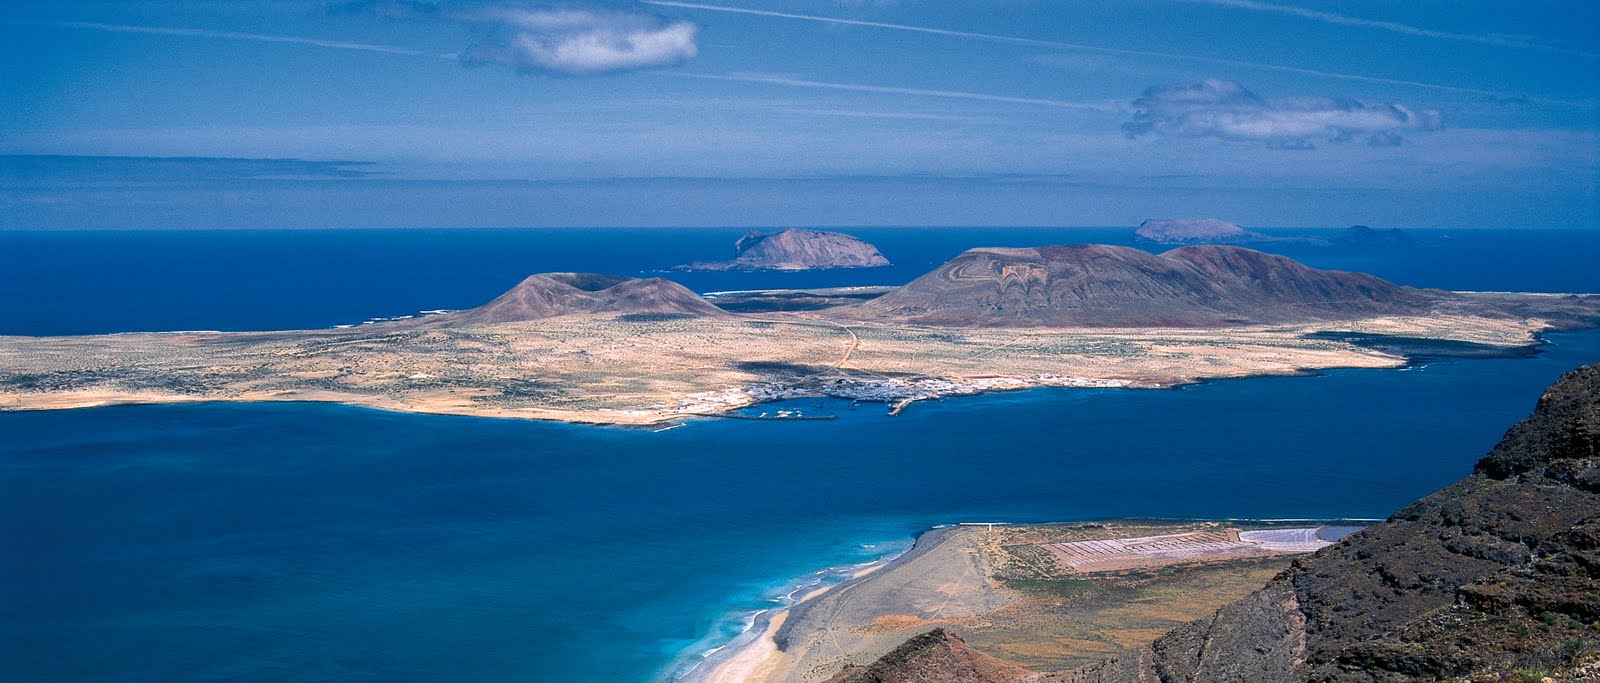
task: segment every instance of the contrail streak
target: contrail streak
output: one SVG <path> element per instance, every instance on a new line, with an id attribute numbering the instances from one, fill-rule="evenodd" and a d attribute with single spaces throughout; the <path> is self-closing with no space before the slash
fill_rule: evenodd
<path id="1" fill-rule="evenodd" d="M 670 0 L 642 0 L 645 4 L 690 9 L 761 16 L 853 26 L 912 32 L 993 42 L 1036 46 L 1116 55 L 1181 60 L 1364 82 L 1424 88 L 1452 92 L 1500 97 L 1515 97 L 1521 94 L 1492 90 L 1386 78 L 1196 55 L 1117 48 L 976 32 L 952 30 L 912 25 L 858 20 Z M 1587 103 L 1558 100 L 1542 100 L 1549 103 L 1588 107 Z"/>
<path id="2" fill-rule="evenodd" d="M 1424 28 L 1397 22 L 1375 20 L 1293 6 L 1253 0 L 1180 0 L 1186 2 L 1223 7 L 1289 15 L 1331 24 L 1370 28 L 1415 36 L 1472 42 L 1503 47 L 1543 50 L 1574 55 L 1592 59 L 1600 55 L 1593 53 L 1533 42 L 1516 40 L 1489 35 L 1463 34 Z"/>
<path id="3" fill-rule="evenodd" d="M 173 27 L 157 27 L 89 22 L 36 22 L 44 25 L 99 31 L 240 40 L 258 42 L 291 44 L 409 56 L 436 56 L 446 59 L 454 59 L 455 55 L 439 54 L 426 51 L 393 46 L 302 37 Z"/>
<path id="4" fill-rule="evenodd" d="M 1018 44 L 1058 47 L 1071 47 L 1090 50 L 1101 49 L 1115 51 L 1119 50 L 1082 45 L 1074 45 L 1052 41 L 984 33 L 952 30 L 910 25 L 781 12 L 775 11 L 664 0 L 642 0 L 645 4 L 730 13 L 744 14 L 846 25 L 888 29 Z"/>
<path id="5" fill-rule="evenodd" d="M 808 80 L 761 74 L 712 74 L 679 72 L 673 75 L 700 79 L 760 83 L 805 88 L 921 96 L 1032 105 L 1068 109 L 1103 112 L 1117 112 L 1122 110 L 1115 105 L 1036 98 L 1016 97 L 972 92 L 913 88 Z"/>

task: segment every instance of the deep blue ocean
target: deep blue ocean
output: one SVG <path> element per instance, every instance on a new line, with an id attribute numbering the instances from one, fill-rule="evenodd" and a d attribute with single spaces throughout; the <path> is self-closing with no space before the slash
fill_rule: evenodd
<path id="1" fill-rule="evenodd" d="M 840 415 L 826 422 L 704 420 L 664 432 L 502 420 L 408 415 L 320 404 L 232 404 L 122 407 L 60 412 L 0 413 L 0 680 L 420 680 L 644 681 L 681 671 L 741 630 L 748 616 L 823 570 L 892 555 L 930 525 L 968 521 L 1047 521 L 1115 517 L 1378 518 L 1462 476 L 1562 371 L 1600 360 L 1600 332 L 1553 334 L 1543 354 L 1525 359 L 1432 361 L 1409 369 L 1335 371 L 1310 377 L 1231 380 L 1171 390 L 1038 390 L 920 403 L 894 418 L 879 406 L 804 400 L 806 412 Z M 69 334 L 137 330 L 306 328 L 483 302 L 534 271 L 595 270 L 632 275 L 728 254 L 739 229 L 633 230 L 0 233 L 0 334 Z M 1405 284 L 1477 290 L 1600 291 L 1600 233 L 1418 231 L 1419 248 L 1362 255 L 1300 244 L 1277 249 L 1316 266 L 1364 270 Z M 898 264 L 893 268 L 796 274 L 665 274 L 698 290 L 902 283 L 969 246 L 1128 241 L 1131 230 L 904 229 L 857 230 Z"/>
<path id="2" fill-rule="evenodd" d="M 694 229 L 521 230 L 489 229 L 420 230 L 0 232 L 0 334 L 52 335 L 137 331 L 294 329 L 324 327 L 426 310 L 467 308 L 484 303 L 534 272 L 562 271 L 667 276 L 697 291 L 905 283 L 974 246 L 1031 246 L 1087 242 L 1134 246 L 1132 229 L 877 228 L 848 230 L 878 246 L 895 265 L 886 268 L 785 273 L 714 273 L 656 272 L 684 262 L 730 258 L 741 229 Z M 1292 243 L 1255 245 L 1319 267 L 1370 272 L 1401 284 L 1452 289 L 1571 292 L 1600 292 L 1600 231 L 1412 230 L 1418 249 L 1364 253 Z M 1331 235 L 1337 231 L 1275 230 L 1276 236 Z"/>

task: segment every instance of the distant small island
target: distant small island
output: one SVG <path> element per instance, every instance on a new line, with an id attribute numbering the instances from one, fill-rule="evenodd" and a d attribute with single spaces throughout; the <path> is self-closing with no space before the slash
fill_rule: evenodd
<path id="1" fill-rule="evenodd" d="M 1268 240 L 1267 236 L 1247 230 L 1233 223 L 1217 219 L 1205 218 L 1175 218 L 1171 219 L 1150 219 L 1142 222 L 1136 232 L 1136 237 L 1141 240 L 1170 245 L 1247 243 Z"/>
<path id="2" fill-rule="evenodd" d="M 1416 246 L 1416 241 L 1406 232 L 1397 228 L 1385 230 L 1378 230 L 1365 225 L 1354 225 L 1335 236 L 1331 242 L 1332 246 L 1344 249 L 1370 251 L 1408 248 Z"/>
<path id="3" fill-rule="evenodd" d="M 677 267 L 677 270 L 719 271 L 728 270 L 802 270 L 844 268 L 862 268 L 888 266 L 890 262 L 870 243 L 842 233 L 799 229 L 789 229 L 768 234 L 752 230 L 735 242 L 736 257 L 730 261 L 698 262 Z"/>

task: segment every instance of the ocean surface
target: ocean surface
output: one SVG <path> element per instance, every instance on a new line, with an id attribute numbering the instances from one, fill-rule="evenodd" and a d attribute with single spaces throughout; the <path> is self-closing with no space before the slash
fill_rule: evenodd
<path id="1" fill-rule="evenodd" d="M 752 614 L 804 584 L 836 577 L 821 571 L 891 556 L 931 525 L 970 521 L 1052 521 L 1115 517 L 1378 518 L 1462 476 L 1562 371 L 1600 360 L 1600 332 L 1552 334 L 1543 354 L 1527 359 L 1433 360 L 1402 370 L 1337 370 L 1309 377 L 1230 380 L 1171 390 L 1040 390 L 925 402 L 889 418 L 881 406 L 819 400 L 797 402 L 807 413 L 840 416 L 823 422 L 704 420 L 664 432 L 487 419 L 409 415 L 322 404 L 216 404 L 0 414 L 0 678 L 7 680 L 419 680 L 645 681 L 676 676 L 740 632 Z M 138 330 L 320 327 L 485 301 L 533 271 L 590 269 L 635 275 L 728 252 L 739 230 L 48 233 L 0 233 L 0 334 L 67 334 Z M 1420 248 L 1362 255 L 1299 244 L 1278 249 L 1314 265 L 1364 270 L 1410 285 L 1483 290 L 1600 291 L 1600 240 L 1594 233 L 1417 232 Z M 894 268 L 797 274 L 666 274 L 700 291 L 903 282 L 968 246 L 1127 241 L 1128 230 L 906 229 L 858 230 L 898 263 Z"/>
<path id="2" fill-rule="evenodd" d="M 971 247 L 1090 243 L 1119 244 L 1161 251 L 1167 247 L 1133 243 L 1133 229 L 874 228 L 847 231 L 877 245 L 894 265 L 884 268 L 786 273 L 717 273 L 661 272 L 679 263 L 730 258 L 741 229 L 687 229 L 395 230 L 0 232 L 0 334 L 39 335 L 188 330 L 256 330 L 322 328 L 426 310 L 469 308 L 486 302 L 535 272 L 566 271 L 669 277 L 699 292 L 751 289 L 904 284 Z M 1419 243 L 1418 248 L 1361 253 L 1291 242 L 1258 244 L 1252 248 L 1284 254 L 1316 267 L 1369 272 L 1407 286 L 1503 291 L 1600 292 L 1600 231 L 1408 230 Z M 1275 237 L 1332 236 L 1337 230 L 1264 230 Z"/>

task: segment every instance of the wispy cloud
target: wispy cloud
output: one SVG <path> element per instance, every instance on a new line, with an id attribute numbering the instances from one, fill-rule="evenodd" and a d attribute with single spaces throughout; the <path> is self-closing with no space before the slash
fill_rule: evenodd
<path id="1" fill-rule="evenodd" d="M 686 9 L 739 14 L 909 32 L 976 40 L 1132 57 L 1176 60 L 1353 81 L 1421 88 L 1450 92 L 1511 98 L 1520 94 L 1475 88 L 1297 67 L 1271 63 L 1254 62 L 1199 55 L 1132 49 L 977 32 L 913 25 L 784 12 L 673 0 L 641 0 L 645 4 Z M 1567 105 L 1590 108 L 1592 103 L 1542 99 L 1541 103 Z"/>
<path id="2" fill-rule="evenodd" d="M 408 56 L 436 56 L 452 60 L 455 55 L 437 54 L 422 50 L 386 45 L 292 36 L 174 27 L 143 26 L 93 22 L 29 22 L 34 24 L 66 28 L 113 32 L 235 40 L 303 45 L 335 49 L 363 51 Z"/>
<path id="3" fill-rule="evenodd" d="M 824 109 L 800 107 L 771 107 L 773 111 L 806 115 L 839 117 L 848 118 L 917 121 L 958 122 L 969 123 L 983 121 L 983 117 L 938 114 L 915 112 L 865 110 Z"/>
<path id="4" fill-rule="evenodd" d="M 26 155 L 0 154 L 0 189 L 59 188 L 64 185 L 74 187 L 175 187 L 272 180 L 343 180 L 378 176 L 370 162 L 335 161 L 316 161 L 287 158 L 163 157 L 125 156 Z"/>
<path id="5" fill-rule="evenodd" d="M 977 32 L 953 30 L 922 26 L 850 19 L 708 4 L 681 2 L 674 0 L 641 0 L 646 4 L 669 7 L 751 15 L 828 23 L 832 24 L 887 29 L 1016 44 L 1057 47 L 1066 47 L 1071 45 L 1060 42 Z M 1086 49 L 1098 49 L 1091 46 L 1071 46 Z"/>
<path id="6" fill-rule="evenodd" d="M 32 22 L 41 25 L 84 30 L 300 45 L 406 56 L 425 56 L 473 64 L 500 64 L 524 73 L 546 73 L 571 76 L 587 76 L 678 64 L 694 57 L 698 51 L 695 37 L 699 28 L 690 22 L 667 21 L 651 15 L 581 10 L 528 10 L 505 7 L 487 7 L 465 12 L 441 13 L 435 8 L 410 4 L 363 5 L 370 11 L 395 18 L 434 17 L 505 30 L 504 40 L 483 42 L 461 53 L 438 53 L 397 46 L 304 37 L 177 27 L 144 26 L 93 22 Z"/>
<path id="7" fill-rule="evenodd" d="M 1331 24 L 1368 28 L 1415 36 L 1470 42 L 1496 46 L 1544 50 L 1590 58 L 1597 57 L 1595 53 L 1576 50 L 1525 40 L 1495 35 L 1466 34 L 1437 30 L 1396 22 L 1369 19 L 1300 7 L 1253 0 L 1181 0 L 1187 2 L 1293 16 Z"/>
<path id="8" fill-rule="evenodd" d="M 571 76 L 589 76 L 680 64 L 696 56 L 698 25 L 684 21 L 673 21 L 647 14 L 605 10 L 569 9 L 527 9 L 503 6 L 478 9 L 452 14 L 458 20 L 508 29 L 511 34 L 507 39 L 475 46 L 464 53 L 462 59 L 466 63 L 495 63 L 505 65 L 523 73 L 542 73 Z"/>
<path id="9" fill-rule="evenodd" d="M 1380 104 L 1320 97 L 1262 99 L 1234 81 L 1210 80 L 1180 85 L 1153 87 L 1133 103 L 1136 114 L 1122 129 L 1131 136 L 1154 134 L 1184 137 L 1210 137 L 1266 143 L 1270 147 L 1307 150 L 1320 140 L 1343 142 L 1362 140 L 1371 145 L 1390 146 L 1401 144 L 1403 132 L 1440 129 L 1442 119 L 1438 110 L 1415 110 L 1399 104 Z"/>
<path id="10" fill-rule="evenodd" d="M 751 73 L 714 74 L 696 73 L 682 73 L 676 75 L 701 79 L 755 83 L 802 88 L 917 96 L 1017 104 L 1100 112 L 1116 112 L 1122 110 L 1117 104 L 1019 97 L 963 91 L 959 91 L 809 80 L 769 74 Z"/>

